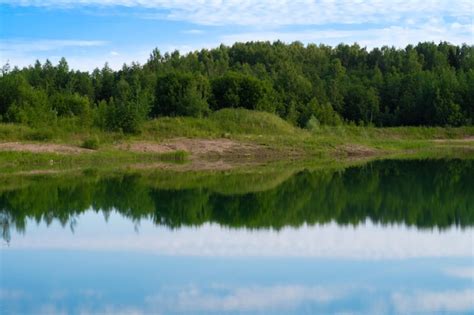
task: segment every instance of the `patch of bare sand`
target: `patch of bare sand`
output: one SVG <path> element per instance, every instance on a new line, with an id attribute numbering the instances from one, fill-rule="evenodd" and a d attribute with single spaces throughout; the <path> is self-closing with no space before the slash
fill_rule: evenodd
<path id="1" fill-rule="evenodd" d="M 61 172 L 60 170 L 33 170 L 29 171 L 22 171 L 14 173 L 16 175 L 46 175 L 57 174 Z"/>
<path id="2" fill-rule="evenodd" d="M 212 161 L 193 159 L 189 163 L 179 164 L 161 162 L 151 163 L 144 163 L 134 164 L 129 166 L 130 169 L 145 170 L 150 170 L 157 169 L 179 171 L 221 171 L 233 169 L 235 167 L 241 164 L 229 163 L 222 160 Z"/>
<path id="3" fill-rule="evenodd" d="M 139 142 L 119 145 L 118 148 L 123 150 L 127 150 L 135 152 L 166 153 L 177 151 L 185 151 L 189 153 L 193 156 L 213 155 L 222 156 L 247 156 L 264 155 L 269 154 L 270 149 L 266 147 L 255 144 L 245 143 L 227 139 L 200 139 L 174 138 L 161 143 L 145 142 Z"/>
<path id="4" fill-rule="evenodd" d="M 434 142 L 439 143 L 465 143 L 474 142 L 474 136 L 468 136 L 461 139 L 437 139 L 433 140 Z"/>
<path id="5" fill-rule="evenodd" d="M 378 152 L 376 149 L 357 144 L 345 144 L 338 147 L 337 150 L 342 153 L 345 154 L 350 157 L 369 157 L 377 154 Z"/>
<path id="6" fill-rule="evenodd" d="M 190 158 L 188 162 L 183 164 L 165 163 L 151 163 L 134 165 L 133 168 L 146 169 L 155 169 L 153 168 L 170 169 L 181 171 L 198 170 L 229 170 L 238 166 L 261 164 L 275 159 L 282 156 L 280 151 L 279 155 L 277 150 L 261 145 L 236 141 L 228 139 L 203 139 L 173 138 L 160 143 L 146 142 L 138 142 L 127 144 L 122 144 L 116 147 L 119 149 L 135 152 L 166 153 L 178 151 L 184 151 L 190 153 Z M 289 155 L 296 155 L 297 152 L 293 152 Z"/>
<path id="7" fill-rule="evenodd" d="M 67 145 L 47 143 L 32 143 L 10 142 L 0 143 L 0 151 L 13 151 L 20 152 L 43 153 L 51 153 L 72 154 L 76 154 L 89 152 L 93 152 L 93 150 L 77 147 Z"/>

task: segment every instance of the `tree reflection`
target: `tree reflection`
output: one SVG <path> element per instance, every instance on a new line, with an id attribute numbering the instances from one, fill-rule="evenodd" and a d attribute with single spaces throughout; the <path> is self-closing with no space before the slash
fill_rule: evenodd
<path id="1" fill-rule="evenodd" d="M 361 167 L 352 167 L 336 171 L 302 171 L 271 187 L 260 180 L 242 174 L 242 178 L 213 175 L 194 182 L 184 174 L 172 183 L 166 178 L 154 178 L 141 174 L 129 174 L 101 177 L 93 174 L 80 177 L 39 177 L 15 188 L 0 187 L 0 219 L 3 240 L 9 241 L 11 227 L 24 232 L 28 219 L 49 224 L 54 221 L 74 227 L 78 216 L 86 211 L 101 212 L 106 217 L 114 210 L 137 223 L 141 220 L 152 220 L 155 224 L 168 226 L 172 228 L 213 222 L 230 227 L 263 228 L 279 229 L 285 226 L 296 226 L 334 221 L 341 225 L 358 224 L 368 220 L 382 224 L 404 224 L 421 228 L 446 228 L 452 226 L 472 226 L 474 222 L 474 168 L 471 160 L 421 160 L 417 161 L 377 161 Z M 245 183 L 247 177 L 249 181 L 247 192 L 240 187 L 233 192 L 231 187 L 239 182 Z"/>

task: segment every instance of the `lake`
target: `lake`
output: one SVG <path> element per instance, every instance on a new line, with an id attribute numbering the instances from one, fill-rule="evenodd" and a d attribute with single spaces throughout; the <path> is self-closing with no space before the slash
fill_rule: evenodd
<path id="1" fill-rule="evenodd" d="M 0 268 L 0 314 L 422 314 L 474 314 L 474 160 L 449 159 L 445 160 L 422 160 L 387 160 L 349 166 L 291 170 L 284 167 L 254 172 L 181 172 L 154 171 L 107 173 L 91 170 L 72 175 L 9 176 L 0 179 L 0 218 L 2 237 Z"/>

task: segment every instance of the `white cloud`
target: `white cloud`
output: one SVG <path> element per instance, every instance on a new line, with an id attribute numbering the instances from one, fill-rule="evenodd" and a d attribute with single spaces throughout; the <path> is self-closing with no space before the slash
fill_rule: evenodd
<path id="1" fill-rule="evenodd" d="M 0 4 L 43 7 L 51 9 L 74 9 L 80 7 L 92 14 L 117 14 L 142 18 L 184 22 L 194 24 L 189 30 L 177 31 L 176 39 L 163 43 L 156 43 L 163 52 L 179 48 L 182 53 L 197 49 L 217 47 L 221 42 L 230 45 L 238 41 L 281 40 L 285 42 L 301 41 L 305 43 L 313 42 L 334 45 L 341 43 L 358 43 L 369 48 L 378 47 L 384 45 L 402 47 L 422 41 L 447 41 L 455 44 L 474 43 L 474 26 L 472 19 L 474 4 L 471 0 L 458 0 L 455 4 L 447 0 L 373 0 L 361 1 L 341 0 L 337 1 L 327 0 L 259 0 L 230 0 L 226 1 L 218 0 L 85 0 L 78 1 L 72 0 L 0 0 Z M 26 66 L 38 59 L 46 59 L 38 53 L 69 48 L 89 48 L 108 44 L 102 41 L 60 40 L 41 40 L 32 42 L 5 40 L 0 45 L 0 61 L 3 65 L 8 59 L 12 65 Z M 120 58 L 113 52 L 89 52 L 80 54 L 75 51 L 62 52 L 74 69 L 91 70 L 108 62 L 114 70 L 134 60 L 144 64 L 154 46 L 145 53 L 136 51 L 136 47 L 121 47 Z M 200 25 L 232 26 L 211 34 L 202 30 Z M 205 42 L 197 43 L 182 34 L 199 35 Z M 118 6 L 126 10 L 110 10 Z M 152 43 L 154 39 L 145 39 L 148 43 Z M 140 10 L 129 10 L 135 8 Z"/>
<path id="2" fill-rule="evenodd" d="M 25 44 L 26 49 L 24 51 L 22 44 L 9 45 L 4 47 L 0 45 L 0 66 L 8 62 L 12 66 L 25 67 L 33 64 L 36 59 L 43 63 L 48 59 L 55 65 L 64 55 L 71 69 L 86 71 L 90 71 L 97 67 L 101 68 L 107 62 L 111 68 L 117 70 L 121 68 L 124 63 L 129 64 L 133 62 L 146 62 L 153 48 L 152 46 L 142 47 L 133 47 L 133 51 L 110 51 L 104 48 L 108 43 L 104 41 L 85 41 L 91 43 L 89 46 L 85 45 L 81 46 L 69 46 L 69 48 L 79 49 L 79 52 L 62 50 L 65 46 L 58 45 L 43 46 L 49 48 L 49 50 L 32 50 L 37 46 L 33 45 L 29 46 Z"/>
<path id="3" fill-rule="evenodd" d="M 13 40 L 7 39 L 1 41 L 0 46 L 0 52 L 5 53 L 16 53 L 37 52 L 41 52 L 57 50 L 66 48 L 77 47 L 92 47 L 103 46 L 108 43 L 105 41 L 99 41 L 77 40 L 49 40 L 45 39 L 37 40 Z"/>
<path id="4" fill-rule="evenodd" d="M 295 32 L 288 32 L 280 31 L 241 33 L 225 35 L 221 38 L 222 42 L 230 45 L 236 42 L 240 42 L 266 40 L 272 41 L 279 40 L 286 42 L 300 41 L 304 43 L 323 43 L 331 45 L 336 45 L 342 42 L 349 44 L 356 42 L 369 48 L 380 47 L 384 45 L 402 48 L 409 44 L 415 44 L 421 41 L 431 41 L 435 42 L 446 41 L 459 45 L 473 42 L 472 34 L 474 34 L 474 25 L 470 24 L 463 24 L 455 23 L 451 25 L 445 25 L 439 21 L 427 23 L 414 27 L 392 26 L 381 28 L 372 28 L 360 30 L 306 30 Z"/>
<path id="5" fill-rule="evenodd" d="M 426 313 L 453 312 L 463 312 L 474 311 L 474 289 L 465 289 L 467 290 L 434 292 L 422 291 L 408 294 L 406 293 L 394 293 L 392 296 L 392 302 L 398 313 L 405 314 L 410 314 L 423 312 Z"/>
<path id="6" fill-rule="evenodd" d="M 185 34 L 189 34 L 196 35 L 203 34 L 204 32 L 203 30 L 197 29 L 189 29 L 191 30 L 186 30 L 181 33 Z"/>
<path id="7" fill-rule="evenodd" d="M 107 305 L 100 308 L 92 309 L 85 306 L 81 307 L 77 310 L 77 314 L 82 315 L 95 315 L 99 314 L 104 315 L 139 315 L 150 314 L 144 312 L 144 311 L 135 307 L 121 306 L 111 305 Z M 154 312 L 153 314 L 159 315 L 159 313 Z"/>
<path id="8" fill-rule="evenodd" d="M 237 312 L 260 311 L 290 309 L 305 303 L 327 303 L 339 299 L 345 294 L 344 289 L 338 288 L 338 290 L 315 286 L 291 285 L 276 285 L 274 286 L 261 286 L 239 287 L 228 290 L 225 292 L 203 292 L 198 288 L 192 286 L 170 296 L 165 294 L 159 294 L 145 298 L 145 302 L 149 305 L 151 309 L 172 309 L 179 312 Z"/>
<path id="9" fill-rule="evenodd" d="M 47 59 L 56 64 L 62 56 L 66 57 L 70 66 L 75 69 L 90 70 L 94 67 L 90 67 L 91 63 L 85 63 L 83 59 L 78 62 L 70 62 L 78 57 L 70 50 L 79 50 L 87 53 L 95 49 L 108 45 L 108 41 L 88 40 L 77 40 L 71 39 L 55 40 L 45 39 L 31 40 L 5 39 L 0 42 L 0 66 L 8 63 L 13 66 L 22 67 L 32 65 L 37 59 L 43 62 Z M 93 64 L 97 64 L 100 59 L 101 66 L 108 60 L 108 56 L 103 55 L 101 59 L 92 58 Z"/>
<path id="10" fill-rule="evenodd" d="M 278 1 L 270 0 L 248 0 L 244 1 L 236 0 L 222 1 L 162 0 L 84 0 L 80 1 L 70 0 L 0 0 L 0 3 L 6 3 L 14 5 L 65 8 L 84 6 L 97 6 L 104 7 L 113 6 L 136 7 L 146 8 L 151 10 L 155 9 L 166 10 L 166 13 L 159 12 L 157 17 L 190 22 L 205 25 L 242 25 L 265 26 L 298 25 L 320 25 L 330 23 L 383 23 L 405 19 L 407 15 L 413 18 L 440 15 L 469 18 L 472 14 L 473 6 L 471 0 L 457 0 L 454 6 L 453 1 L 441 0 L 394 0 L 390 1 L 376 0 L 359 1 L 345 0 L 334 1 L 330 0 L 282 0 Z M 151 18 L 154 13 L 150 12 L 145 15 Z"/>

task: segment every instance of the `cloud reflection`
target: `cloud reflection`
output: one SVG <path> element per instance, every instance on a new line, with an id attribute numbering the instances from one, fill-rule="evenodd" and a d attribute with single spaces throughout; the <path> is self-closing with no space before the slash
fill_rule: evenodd
<path id="1" fill-rule="evenodd" d="M 197 312 L 243 312 L 273 310 L 292 309 L 306 303 L 317 304 L 327 303 L 341 298 L 345 293 L 343 289 L 336 290 L 317 286 L 289 285 L 277 285 L 275 286 L 266 286 L 238 287 L 222 292 L 205 292 L 199 288 L 194 286 L 190 287 L 170 296 L 161 294 L 146 297 L 145 301 L 153 309 L 159 308 L 172 309 L 178 312 L 188 312 L 192 311 Z"/>
<path id="2" fill-rule="evenodd" d="M 392 301 L 398 313 L 407 314 L 419 313 L 456 312 L 461 312 L 474 311 L 474 289 L 466 289 L 466 290 L 434 292 L 424 291 L 409 294 L 403 293 L 396 293 L 392 295 Z"/>
<path id="3" fill-rule="evenodd" d="M 311 226 L 305 225 L 296 228 L 290 227 L 284 228 L 279 231 L 267 230 L 230 229 L 214 224 L 204 224 L 198 227 L 184 227 L 172 230 L 166 227 L 154 225 L 147 221 L 141 221 L 138 233 L 134 223 L 116 213 L 111 213 L 107 223 L 101 215 L 93 212 L 88 212 L 77 218 L 77 225 L 73 234 L 55 222 L 47 227 L 43 225 L 28 224 L 29 233 L 15 235 L 8 249 L 45 249 L 134 251 L 174 256 L 240 257 L 245 256 L 272 257 L 320 257 L 362 259 L 401 259 L 423 257 L 470 257 L 472 253 L 472 229 L 461 229 L 455 227 L 441 231 L 437 230 L 420 230 L 402 225 L 381 226 L 369 222 L 356 226 L 340 226 L 335 223 Z"/>
<path id="4" fill-rule="evenodd" d="M 461 278 L 474 281 L 474 267 L 461 267 L 457 268 L 450 268 L 446 270 L 445 271 L 445 272 L 447 275 L 459 278 Z"/>

